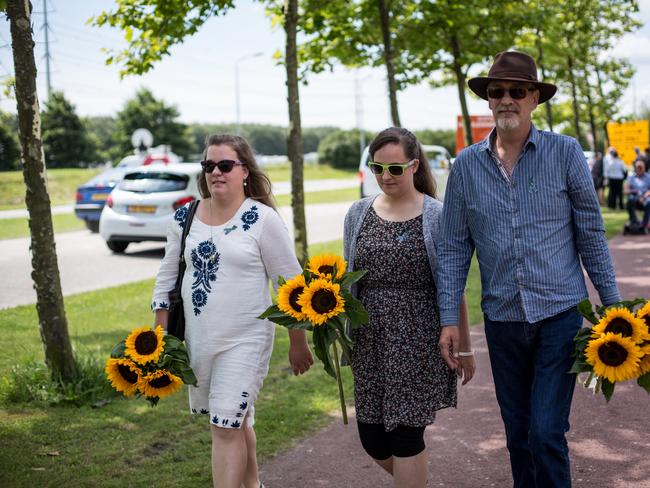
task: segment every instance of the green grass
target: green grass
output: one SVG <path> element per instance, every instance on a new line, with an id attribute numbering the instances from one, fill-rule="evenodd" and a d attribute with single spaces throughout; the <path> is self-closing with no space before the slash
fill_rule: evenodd
<path id="1" fill-rule="evenodd" d="M 606 207 L 601 207 L 601 210 L 605 227 L 606 238 L 609 239 L 622 232 L 624 225 L 628 220 L 628 215 L 626 210 L 612 210 Z"/>
<path id="2" fill-rule="evenodd" d="M 52 206 L 67 204 L 74 202 L 77 187 L 103 170 L 101 167 L 91 169 L 47 169 L 48 181 L 48 189 Z M 8 172 L 0 172 L 0 210 L 25 208 L 25 188 L 22 171 L 12 171 Z M 357 170 L 342 170 L 323 165 L 305 165 L 304 170 L 304 180 L 325 179 L 347 179 L 352 178 L 357 175 Z M 265 168 L 267 175 L 275 182 L 290 181 L 290 165 L 279 165 Z"/>
<path id="3" fill-rule="evenodd" d="M 92 168 L 84 169 L 70 168 L 68 169 L 51 169 L 47 171 L 48 179 L 48 190 L 52 206 L 72 203 L 75 199 L 76 188 L 103 170 L 102 168 Z M 25 186 L 22 171 L 12 171 L 8 172 L 0 172 L 0 210 L 25 208 Z"/>
<path id="4" fill-rule="evenodd" d="M 29 405 L 3 405 L 0 412 L 0 486 L 25 487 L 53 487 L 64 486 L 89 487 L 210 486 L 210 435 L 205 417 L 194 418 L 187 414 L 186 392 L 161 401 L 158 407 L 152 408 L 143 400 L 118 398 L 102 408 L 62 406 L 39 408 Z M 256 405 L 256 424 L 259 457 L 262 461 L 335 419 L 339 408 L 336 382 L 325 374 L 321 366 L 317 363 L 308 374 L 298 377 L 292 376 L 288 363 L 288 336 L 283 328 L 277 327 L 275 344 L 268 376 Z M 112 347 L 134 327 L 151 324 L 152 316 L 148 309 L 153 279 L 65 298 L 70 334 L 77 356 L 107 357 Z M 14 365 L 42 359 L 43 354 L 34 306 L 22 306 L 0 311 L 0 376 L 1 388 Z M 311 247 L 311 253 L 340 252 L 341 241 Z M 346 367 L 344 377 L 347 400 L 352 399 L 350 374 Z"/>
<path id="5" fill-rule="evenodd" d="M 30 235 L 28 222 L 28 218 L 16 218 L 12 219 L 0 219 L 0 240 L 23 237 L 27 237 Z M 68 214 L 56 214 L 52 216 L 53 224 L 55 233 L 81 230 L 86 228 L 84 221 L 77 218 L 73 213 Z"/>
<path id="6" fill-rule="evenodd" d="M 333 190 L 310 192 L 305 194 L 305 202 L 307 205 L 312 204 L 341 202 L 351 202 L 359 199 L 359 187 L 351 187 L 353 188 L 348 188 Z M 278 206 L 287 206 L 291 205 L 291 195 L 287 194 L 288 195 L 280 195 L 275 197 Z"/>
<path id="7" fill-rule="evenodd" d="M 349 170 L 337 169 L 327 165 L 304 165 L 304 180 L 329 179 L 348 179 L 357 176 L 358 172 L 356 168 Z M 289 181 L 291 173 L 290 165 L 276 165 L 263 168 L 264 171 L 273 182 Z"/>

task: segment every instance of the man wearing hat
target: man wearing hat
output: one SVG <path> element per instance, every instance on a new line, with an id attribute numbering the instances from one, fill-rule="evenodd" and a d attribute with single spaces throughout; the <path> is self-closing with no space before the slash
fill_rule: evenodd
<path id="1" fill-rule="evenodd" d="M 535 129 L 531 119 L 532 110 L 555 95 L 556 86 L 538 81 L 535 61 L 524 53 L 504 52 L 497 55 L 487 77 L 472 78 L 468 83 L 473 92 L 487 101 L 497 124 L 486 139 L 465 149 L 457 158 L 451 170 L 446 190 L 438 251 L 438 298 L 443 329 L 440 341 L 441 352 L 452 369 L 457 363 L 456 356 L 473 353 L 458 350 L 458 310 L 473 252 L 477 253 L 481 276 L 485 331 L 497 398 L 505 428 L 514 485 L 521 488 L 571 487 L 571 477 L 566 434 L 576 375 L 567 374 L 572 364 L 573 339 L 583 320 L 575 305 L 588 296 L 581 261 L 605 306 L 620 300 L 599 206 L 589 168 L 579 144 L 573 138 Z"/>

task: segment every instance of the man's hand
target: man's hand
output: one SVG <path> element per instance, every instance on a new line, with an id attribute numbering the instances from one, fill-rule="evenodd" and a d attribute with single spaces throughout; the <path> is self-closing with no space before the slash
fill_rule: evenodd
<path id="1" fill-rule="evenodd" d="M 459 326 L 453 325 L 442 327 L 439 343 L 441 354 L 443 358 L 451 369 L 456 370 L 459 365 L 458 355 L 459 347 Z"/>

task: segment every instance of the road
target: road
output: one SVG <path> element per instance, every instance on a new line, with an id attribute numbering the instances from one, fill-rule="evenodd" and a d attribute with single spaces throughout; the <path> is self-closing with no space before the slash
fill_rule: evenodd
<path id="1" fill-rule="evenodd" d="M 149 278 L 155 276 L 164 253 L 164 243 L 147 243 L 131 244 L 123 255 L 114 254 L 108 249 L 100 236 L 85 230 L 58 234 L 55 238 L 63 292 L 67 295 L 109 287 Z M 36 303 L 36 297 L 31 278 L 31 258 L 29 250 L 30 238 L 0 240 L 0 269 L 5 278 L 0 283 L 0 309 L 21 305 Z M 308 205 L 306 211 L 308 239 L 310 244 L 342 238 L 344 216 L 352 202 Z M 280 207 L 280 213 L 290 229 L 292 228 L 292 215 L 290 207 Z"/>

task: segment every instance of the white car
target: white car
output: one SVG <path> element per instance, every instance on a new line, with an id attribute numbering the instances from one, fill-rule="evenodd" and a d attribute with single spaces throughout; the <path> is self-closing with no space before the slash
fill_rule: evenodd
<path id="1" fill-rule="evenodd" d="M 447 149 L 442 146 L 434 145 L 422 145 L 428 159 L 436 184 L 438 199 L 443 199 L 452 158 Z M 361 198 L 373 195 L 379 194 L 381 190 L 376 180 L 376 178 L 367 165 L 370 159 L 369 150 L 368 145 L 364 150 L 361 159 L 359 168 L 360 188 L 360 192 Z"/>
<path id="2" fill-rule="evenodd" d="M 125 174 L 124 178 L 110 194 L 103 209 L 100 219 L 99 232 L 111 250 L 117 253 L 123 253 L 130 242 L 153 241 L 165 241 L 168 224 L 175 210 L 200 196 L 197 184 L 201 173 L 201 166 L 197 163 L 171 163 L 167 165 L 150 165 L 132 169 Z"/>

